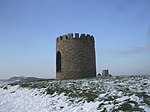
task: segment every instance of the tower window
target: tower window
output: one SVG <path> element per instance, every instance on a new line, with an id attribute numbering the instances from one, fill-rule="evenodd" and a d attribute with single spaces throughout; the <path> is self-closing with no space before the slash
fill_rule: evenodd
<path id="1" fill-rule="evenodd" d="M 61 72 L 61 54 L 58 50 L 57 52 L 56 61 L 56 72 Z"/>

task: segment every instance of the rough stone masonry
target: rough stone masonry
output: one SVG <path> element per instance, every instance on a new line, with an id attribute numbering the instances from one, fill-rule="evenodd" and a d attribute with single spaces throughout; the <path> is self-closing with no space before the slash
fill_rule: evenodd
<path id="1" fill-rule="evenodd" d="M 77 34 L 76 32 L 74 37 L 72 33 L 71 34 L 60 36 L 56 39 L 56 79 L 62 80 L 65 79 L 74 79 L 81 78 L 96 77 L 96 67 L 95 50 L 95 43 L 94 38 L 92 35 L 86 34 L 88 35 L 82 34 L 79 36 L 78 32 Z"/>

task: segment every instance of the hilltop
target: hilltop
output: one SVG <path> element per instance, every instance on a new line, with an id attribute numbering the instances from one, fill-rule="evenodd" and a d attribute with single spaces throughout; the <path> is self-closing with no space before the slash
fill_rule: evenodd
<path id="1" fill-rule="evenodd" d="M 74 80 L 44 80 L 32 81 L 18 82 L 10 84 L 4 87 L 0 87 L 0 111 L 5 112 L 12 110 L 12 112 L 21 112 L 23 111 L 38 112 L 88 112 L 86 111 L 95 112 L 100 112 L 105 111 L 109 112 L 124 111 L 141 111 L 150 112 L 150 76 L 119 76 L 121 77 L 115 76 L 117 77 L 112 77 L 104 78 L 106 77 Z"/>

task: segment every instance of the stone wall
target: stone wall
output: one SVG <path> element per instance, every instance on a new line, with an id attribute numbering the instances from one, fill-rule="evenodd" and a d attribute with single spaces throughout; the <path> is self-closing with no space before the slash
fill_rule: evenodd
<path id="1" fill-rule="evenodd" d="M 102 76 L 106 76 L 105 77 L 109 76 L 109 73 L 108 69 L 106 70 L 102 70 Z"/>
<path id="2" fill-rule="evenodd" d="M 56 43 L 56 56 L 57 56 L 57 52 L 60 52 L 61 54 L 61 68 L 60 70 L 56 70 L 56 79 L 69 79 L 80 78 L 95 77 L 96 75 L 96 68 L 95 51 L 95 46 L 94 37 L 90 35 L 81 34 L 80 37 L 78 33 L 75 33 L 75 37 L 73 37 L 73 34 L 64 35 L 57 38 Z M 58 67 L 56 62 L 56 68 Z M 56 58 L 57 61 L 57 57 Z"/>

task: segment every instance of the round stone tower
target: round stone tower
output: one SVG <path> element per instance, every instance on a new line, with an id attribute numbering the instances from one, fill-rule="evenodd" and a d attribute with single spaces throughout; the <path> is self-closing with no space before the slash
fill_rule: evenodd
<path id="1" fill-rule="evenodd" d="M 71 34 L 60 36 L 57 38 L 56 43 L 56 79 L 75 79 L 80 78 L 95 77 L 96 75 L 96 67 L 95 50 L 95 43 L 94 38 L 92 35 L 86 34 L 88 35 L 82 34 L 79 36 L 78 32 L 77 34 L 76 32 L 74 37 L 72 33 Z"/>

